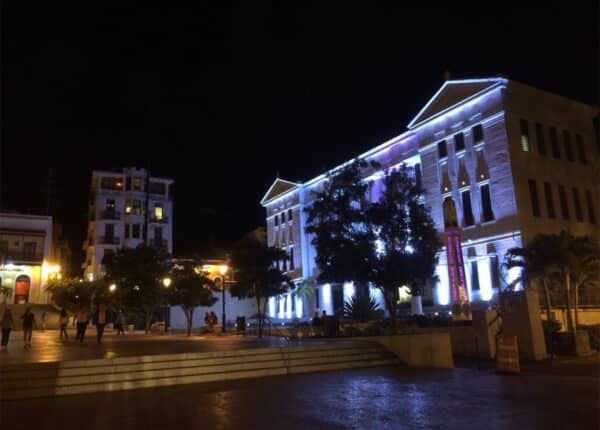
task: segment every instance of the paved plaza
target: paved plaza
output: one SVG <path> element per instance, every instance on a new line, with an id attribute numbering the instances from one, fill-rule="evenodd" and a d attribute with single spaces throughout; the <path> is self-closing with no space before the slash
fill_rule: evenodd
<path id="1" fill-rule="evenodd" d="M 591 362 L 581 365 L 588 370 L 572 377 L 567 364 L 526 369 L 518 376 L 508 376 L 471 368 L 459 368 L 452 370 L 438 370 L 407 368 L 379 368 L 169 387 L 143 390 L 101 393 L 19 401 L 5 402 L 0 405 L 0 426 L 12 429 L 38 429 L 84 428 L 88 430 L 193 428 L 210 429 L 409 429 L 598 429 L 599 386 L 597 370 Z"/>
<path id="2" fill-rule="evenodd" d="M 82 344 L 75 341 L 75 330 L 69 330 L 69 341 L 63 342 L 59 340 L 58 330 L 34 331 L 32 339 L 31 348 L 23 348 L 23 331 L 13 331 L 7 350 L 0 350 L 0 364 L 13 364 L 35 362 L 45 362 L 103 358 L 113 358 L 122 356 L 168 354 L 191 352 L 200 352 L 219 351 L 250 348 L 287 346 L 288 342 L 282 337 L 266 337 L 262 339 L 251 336 L 237 336 L 233 334 L 222 335 L 218 334 L 205 336 L 193 335 L 189 337 L 181 333 L 177 334 L 153 333 L 147 335 L 142 332 L 128 333 L 122 336 L 118 336 L 111 330 L 106 332 L 100 344 L 96 343 L 96 330 L 92 327 L 87 330 L 85 340 Z M 294 345 L 300 345 L 304 344 L 315 345 L 324 342 L 317 339 L 302 341 L 294 341 Z"/>

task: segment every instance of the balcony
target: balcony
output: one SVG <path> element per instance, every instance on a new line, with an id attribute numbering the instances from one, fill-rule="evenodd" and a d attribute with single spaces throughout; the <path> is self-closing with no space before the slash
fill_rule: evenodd
<path id="1" fill-rule="evenodd" d="M 101 236 L 99 239 L 99 243 L 105 245 L 120 245 L 120 238 L 118 237 Z"/>
<path id="2" fill-rule="evenodd" d="M 154 238 L 151 242 L 151 246 L 158 248 L 167 248 L 167 240 L 165 239 Z"/>
<path id="3" fill-rule="evenodd" d="M 0 262 L 23 263 L 43 263 L 43 253 L 37 253 L 26 252 L 14 250 L 5 250 L 0 250 Z"/>
<path id="4" fill-rule="evenodd" d="M 121 214 L 120 212 L 108 209 L 109 210 L 105 210 L 101 211 L 100 215 L 100 219 L 107 220 L 120 220 L 121 218 Z"/>
<path id="5" fill-rule="evenodd" d="M 168 217 L 164 216 L 160 218 L 153 216 L 150 221 L 152 223 L 166 224 L 169 222 Z"/>

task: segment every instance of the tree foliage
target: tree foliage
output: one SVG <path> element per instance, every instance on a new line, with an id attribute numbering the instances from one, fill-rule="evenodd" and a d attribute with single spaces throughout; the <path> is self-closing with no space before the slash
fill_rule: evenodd
<path id="1" fill-rule="evenodd" d="M 168 290 L 163 286 L 162 281 L 168 274 L 171 268 L 170 255 L 162 249 L 143 245 L 133 248 L 123 248 L 107 258 L 103 262 L 106 268 L 106 278 L 109 283 L 114 282 L 117 286 L 117 292 L 125 307 L 141 309 L 145 314 L 146 333 L 150 327 L 152 314 L 158 306 L 166 303 Z"/>
<path id="2" fill-rule="evenodd" d="M 180 306 L 184 312 L 187 322 L 187 336 L 191 335 L 194 312 L 197 307 L 202 306 L 212 306 L 218 299 L 212 295 L 212 291 L 215 287 L 214 282 L 203 274 L 198 272 L 197 269 L 202 264 L 194 262 L 186 262 L 182 264 L 174 266 L 171 273 L 172 284 L 169 288 L 168 295 L 168 300 L 170 304 Z"/>
<path id="3" fill-rule="evenodd" d="M 268 247 L 265 240 L 264 233 L 257 235 L 249 235 L 236 245 L 231 255 L 231 263 L 235 281 L 230 288 L 231 296 L 241 298 L 255 298 L 257 303 L 259 337 L 261 337 L 266 310 L 266 303 L 269 298 L 286 292 L 295 287 L 287 276 L 282 273 L 277 264 L 287 258 L 286 252 L 273 247 Z"/>
<path id="4" fill-rule="evenodd" d="M 311 243 L 315 246 L 317 254 L 316 261 L 319 271 L 318 281 L 323 282 L 340 283 L 352 280 L 357 284 L 357 293 L 364 294 L 370 282 L 382 291 L 395 330 L 395 324 L 398 288 L 403 285 L 408 286 L 414 295 L 421 295 L 425 284 L 433 278 L 438 253 L 441 245 L 429 213 L 422 201 L 422 190 L 416 186 L 413 169 L 405 166 L 386 172 L 382 180 L 383 191 L 376 202 L 368 198 L 369 184 L 363 179 L 372 169 L 379 168 L 377 164 L 356 161 L 330 175 L 322 191 L 315 193 L 314 203 L 306 209 L 307 217 L 306 232 L 312 236 Z"/>
<path id="5" fill-rule="evenodd" d="M 59 280 L 53 280 L 49 282 L 47 290 L 51 295 L 52 302 L 58 306 L 65 309 L 69 312 L 74 313 L 82 306 L 90 310 L 95 305 L 101 303 L 112 306 L 118 303 L 118 298 L 109 292 L 107 280 L 101 279 L 91 281 L 75 278 L 66 278 Z"/>
<path id="6" fill-rule="evenodd" d="M 368 294 L 360 293 L 349 298 L 344 304 L 344 315 L 348 318 L 355 322 L 363 322 L 379 318 L 383 315 L 383 311 L 372 296 Z"/>

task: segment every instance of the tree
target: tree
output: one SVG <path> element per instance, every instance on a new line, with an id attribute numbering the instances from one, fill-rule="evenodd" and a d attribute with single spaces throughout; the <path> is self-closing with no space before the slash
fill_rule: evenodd
<path id="1" fill-rule="evenodd" d="M 371 295 L 361 294 L 356 294 L 348 299 L 344 304 L 344 315 L 351 320 L 357 322 L 363 322 L 375 319 L 381 316 L 383 313 L 376 301 Z"/>
<path id="2" fill-rule="evenodd" d="M 123 248 L 104 259 L 103 263 L 106 268 L 106 278 L 109 284 L 113 282 L 117 285 L 117 290 L 125 306 L 142 310 L 145 320 L 145 331 L 149 333 L 152 315 L 156 308 L 167 301 L 167 292 L 161 281 L 170 273 L 171 266 L 169 253 L 160 248 L 151 247 L 143 244 L 135 248 Z"/>
<path id="3" fill-rule="evenodd" d="M 315 261 L 319 269 L 318 281 L 322 283 L 343 283 L 351 280 L 355 282 L 358 290 L 368 291 L 368 284 L 372 277 L 372 264 L 376 247 L 376 234 L 369 223 L 368 214 L 369 203 L 367 197 L 370 185 L 363 180 L 363 171 L 369 167 L 376 168 L 376 164 L 358 160 L 337 171 L 329 174 L 322 190 L 314 193 L 314 199 L 311 205 L 305 209 L 307 220 L 306 233 L 312 237 L 311 242 L 317 251 Z"/>
<path id="4" fill-rule="evenodd" d="M 58 307 L 63 308 L 72 313 L 77 312 L 82 305 L 89 310 L 97 303 L 113 304 L 116 298 L 110 293 L 106 279 L 100 279 L 91 281 L 75 278 L 67 278 L 59 280 L 51 280 L 46 290 L 51 293 L 52 300 Z"/>
<path id="5" fill-rule="evenodd" d="M 230 292 L 233 297 L 244 298 L 255 298 L 257 303 L 259 337 L 262 337 L 267 299 L 286 292 L 295 286 L 279 269 L 279 263 L 287 258 L 287 254 L 282 250 L 272 247 L 267 247 L 264 231 L 254 234 L 248 235 L 237 244 L 231 255 L 231 263 L 235 281 L 230 288 Z"/>
<path id="6" fill-rule="evenodd" d="M 381 290 L 392 321 L 392 334 L 396 329 L 397 293 L 399 287 L 404 285 L 409 288 L 414 299 L 418 301 L 419 308 L 422 293 L 427 282 L 434 279 L 435 268 L 437 263 L 437 254 L 441 247 L 437 232 L 428 210 L 422 202 L 423 191 L 417 186 L 414 176 L 414 171 L 405 165 L 387 173 L 384 179 L 384 190 L 380 200 L 370 205 L 370 222 L 378 233 L 380 251 L 375 254 L 373 283 Z"/>
<path id="7" fill-rule="evenodd" d="M 212 306 L 218 299 L 212 295 L 212 291 L 215 287 L 214 282 L 210 279 L 202 274 L 197 272 L 197 268 L 201 265 L 191 262 L 186 262 L 181 265 L 176 265 L 171 272 L 172 283 L 168 296 L 169 304 L 180 306 L 184 312 L 187 322 L 187 336 L 191 335 L 194 312 L 198 306 Z"/>
<path id="8" fill-rule="evenodd" d="M 421 201 L 422 191 L 417 187 L 412 169 L 406 166 L 387 172 L 383 180 L 384 191 L 378 201 L 372 202 L 367 199 L 369 184 L 364 179 L 367 169 L 380 167 L 363 161 L 356 161 L 329 176 L 323 191 L 315 193 L 315 202 L 305 210 L 308 216 L 306 232 L 313 235 L 312 243 L 317 251 L 316 263 L 319 269 L 318 281 L 340 283 L 352 280 L 358 284 L 357 293 L 368 296 L 367 287 L 370 282 L 382 291 L 386 307 L 392 320 L 392 332 L 396 329 L 397 290 L 401 286 L 406 284 L 417 297 L 421 295 L 424 286 L 433 276 L 440 245 L 434 225 L 425 206 Z"/>
<path id="9" fill-rule="evenodd" d="M 564 288 L 564 294 L 567 311 L 567 327 L 569 332 L 574 332 L 578 323 L 579 291 L 585 287 L 597 287 L 600 268 L 600 247 L 588 237 L 575 237 L 567 232 L 563 231 L 558 235 L 539 234 L 523 248 L 512 248 L 506 253 L 503 265 L 506 269 L 521 268 L 521 274 L 508 285 L 511 290 L 518 282 L 523 282 L 525 289 L 529 287 L 532 281 L 538 282 L 542 285 L 546 299 L 547 318 L 550 322 L 550 305 L 548 285 L 552 280 L 557 280 Z M 573 321 L 573 310 L 575 314 L 575 321 Z"/>

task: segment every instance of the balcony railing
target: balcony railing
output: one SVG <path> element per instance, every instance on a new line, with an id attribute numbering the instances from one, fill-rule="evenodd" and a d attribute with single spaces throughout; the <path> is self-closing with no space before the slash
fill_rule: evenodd
<path id="1" fill-rule="evenodd" d="M 158 248 L 166 248 L 167 246 L 167 240 L 165 239 L 160 239 L 156 238 L 151 241 L 151 245 Z"/>
<path id="2" fill-rule="evenodd" d="M 162 216 L 164 217 L 158 218 L 153 216 L 151 219 L 151 222 L 154 223 L 160 223 L 165 224 L 169 222 L 168 217 L 166 216 Z"/>
<path id="3" fill-rule="evenodd" d="M 120 245 L 120 238 L 118 237 L 101 236 L 99 241 L 101 244 L 108 245 Z"/>
<path id="4" fill-rule="evenodd" d="M 7 250 L 0 250 L 0 261 L 7 262 L 7 261 L 14 262 L 37 262 L 41 263 L 43 260 L 43 253 L 35 253 L 19 251 Z"/>
<path id="5" fill-rule="evenodd" d="M 102 212 L 101 210 L 100 218 L 106 220 L 120 220 L 121 218 L 121 213 L 117 211 L 111 210 L 103 210 Z"/>

